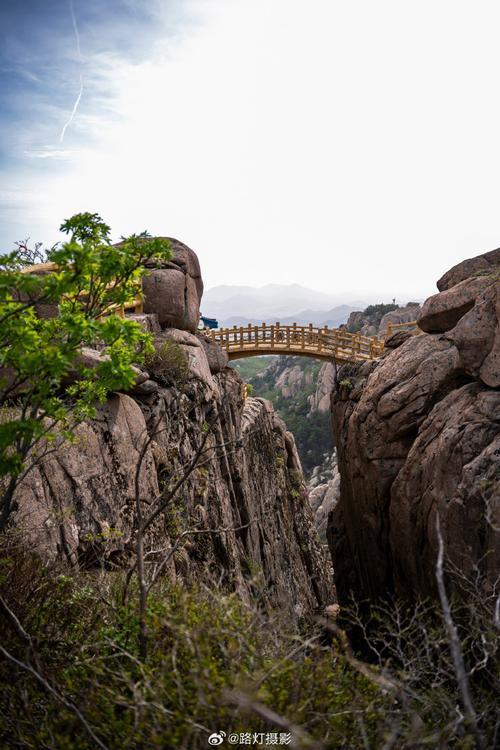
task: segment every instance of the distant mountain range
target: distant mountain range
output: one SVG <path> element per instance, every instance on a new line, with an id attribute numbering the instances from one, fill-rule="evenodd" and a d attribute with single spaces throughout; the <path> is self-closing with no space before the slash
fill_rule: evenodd
<path id="1" fill-rule="evenodd" d="M 302 324 L 310 323 L 335 327 L 347 321 L 350 311 L 364 309 L 368 304 L 365 300 L 345 299 L 347 295 L 332 295 L 306 288 L 296 284 L 288 285 L 270 284 L 259 288 L 246 286 L 218 286 L 206 291 L 202 301 L 203 315 L 216 318 L 221 326 L 242 326 L 267 322 L 297 323 Z"/>
<path id="2" fill-rule="evenodd" d="M 296 323 L 300 325 L 305 325 L 311 323 L 321 326 L 337 327 L 346 322 L 351 312 L 360 308 L 345 305 L 341 305 L 326 311 L 316 310 L 303 310 L 295 314 L 288 316 L 277 316 L 273 317 L 265 316 L 235 316 L 227 318 L 218 318 L 221 327 L 243 326 L 247 326 L 248 324 L 259 325 L 263 322 L 271 324 L 277 321 L 283 324 L 287 324 Z"/>

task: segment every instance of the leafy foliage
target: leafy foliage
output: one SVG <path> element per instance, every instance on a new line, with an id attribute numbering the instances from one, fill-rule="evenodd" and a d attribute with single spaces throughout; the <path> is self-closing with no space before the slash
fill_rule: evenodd
<path id="1" fill-rule="evenodd" d="M 252 388 L 252 395 L 263 397 L 271 401 L 278 414 L 285 422 L 288 428 L 294 435 L 304 472 L 308 474 L 317 466 L 322 464 L 325 454 L 331 455 L 333 447 L 333 437 L 330 414 L 311 411 L 308 399 L 315 392 L 318 375 L 323 363 L 308 358 L 292 357 L 263 357 L 256 360 L 266 362 L 266 368 L 260 366 L 255 375 L 245 369 L 246 363 L 253 360 L 241 360 L 241 365 L 238 369 L 242 377 L 247 377 Z M 280 389 L 276 387 L 276 381 L 284 368 L 294 365 L 300 367 L 304 374 L 304 379 L 309 381 L 301 386 L 297 393 L 292 397 L 285 397 Z"/>
<path id="2" fill-rule="evenodd" d="M 71 437 L 75 424 L 94 415 L 95 403 L 104 400 L 110 390 L 130 387 L 135 379 L 134 367 L 151 348 L 150 336 L 144 333 L 135 322 L 121 318 L 114 312 L 140 294 L 144 264 L 170 258 L 170 251 L 167 241 L 151 238 L 145 233 L 125 238 L 119 245 L 111 246 L 110 229 L 97 214 L 81 213 L 65 221 L 59 228 L 71 238 L 48 252 L 47 261 L 58 266 L 49 272 L 31 272 L 25 249 L 20 248 L 0 258 L 0 408 L 0 481 L 3 477 L 3 492 L 0 499 L 0 529 L 6 525 L 11 509 L 13 493 L 19 478 L 57 442 Z M 95 368 L 86 367 L 80 355 L 82 346 L 98 349 L 103 356 Z"/>
<path id="3" fill-rule="evenodd" d="M 147 354 L 145 362 L 149 372 L 154 373 L 156 380 L 166 386 L 176 385 L 179 386 L 185 383 L 188 377 L 189 370 L 188 366 L 187 357 L 182 348 L 176 341 L 165 341 L 152 352 Z"/>
<path id="4" fill-rule="evenodd" d="M 349 325 L 346 329 L 351 333 L 355 333 L 359 332 L 364 324 L 366 323 L 375 327 L 378 328 L 384 315 L 389 312 L 398 309 L 400 305 L 394 304 L 389 304 L 379 303 L 381 304 L 369 305 L 363 312 L 363 321 Z"/>
<path id="5" fill-rule="evenodd" d="M 359 648 L 353 654 L 343 631 L 336 628 L 328 636 L 322 627 L 310 623 L 302 632 L 292 629 L 280 612 L 265 616 L 256 604 L 244 604 L 237 594 L 200 587 L 179 587 L 164 579 L 148 599 L 147 620 L 152 648 L 145 662 L 138 655 L 138 616 L 133 598 L 123 602 L 123 574 L 102 572 L 69 574 L 38 565 L 37 560 L 15 551 L 10 559 L 5 557 L 0 571 L 0 592 L 32 635 L 44 676 L 60 695 L 72 698 L 97 736 L 110 750 L 136 747 L 205 749 L 210 732 L 274 732 L 280 729 L 260 712 L 243 710 L 234 696 L 245 694 L 252 705 L 265 706 L 291 725 L 299 726 L 308 738 L 295 745 L 304 749 L 315 739 L 324 749 L 382 747 L 393 737 L 393 748 L 448 747 L 469 750 L 474 744 L 457 706 L 457 690 L 440 611 L 428 603 L 409 608 L 402 603 L 370 608 L 360 619 L 358 608 L 346 613 L 344 624 L 358 629 Z M 32 675 L 6 659 L 0 660 L 0 743 L 2 747 L 85 749 L 95 747 L 75 715 L 42 688 Z M 495 692 L 499 685 L 494 663 L 498 655 L 491 609 L 473 600 L 461 610 L 464 655 L 473 674 L 472 688 L 484 735 L 493 742 L 495 730 Z M 25 659 L 25 646 L 1 612 L 2 645 L 19 660 Z"/>

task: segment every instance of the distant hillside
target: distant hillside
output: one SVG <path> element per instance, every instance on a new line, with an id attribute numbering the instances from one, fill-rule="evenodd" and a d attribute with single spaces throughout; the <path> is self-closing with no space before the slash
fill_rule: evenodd
<path id="1" fill-rule="evenodd" d="M 358 308 L 348 305 L 341 305 L 328 310 L 303 310 L 295 314 L 284 316 L 275 316 L 280 323 L 287 324 L 295 322 L 299 324 L 304 325 L 311 323 L 321 326 L 337 327 L 342 324 L 346 324 L 349 315 Z M 219 324 L 226 327 L 239 326 L 246 326 L 249 324 L 260 324 L 263 322 L 274 323 L 276 318 L 267 316 L 260 316 L 257 314 L 249 317 L 237 316 L 226 318 L 218 317 Z"/>
<path id="2" fill-rule="evenodd" d="M 366 307 L 366 301 L 356 299 L 353 295 L 351 300 L 345 293 L 341 295 L 329 294 L 306 288 L 296 284 L 288 285 L 269 284 L 260 288 L 241 286 L 218 286 L 208 290 L 204 294 L 202 304 L 203 314 L 209 317 L 216 317 L 223 325 L 245 325 L 267 321 L 279 320 L 285 322 L 314 322 L 325 324 L 331 321 L 345 322 L 350 311 Z"/>
<path id="3" fill-rule="evenodd" d="M 262 397 L 271 401 L 275 409 L 284 420 L 288 428 L 294 435 L 304 471 L 308 478 L 317 466 L 322 471 L 326 456 L 330 460 L 334 443 L 329 410 L 321 411 L 316 408 L 314 399 L 320 380 L 320 373 L 326 365 L 321 361 L 302 357 L 290 356 L 263 356 L 253 358 L 231 361 L 231 366 L 238 370 L 243 379 L 253 387 L 253 395 Z"/>

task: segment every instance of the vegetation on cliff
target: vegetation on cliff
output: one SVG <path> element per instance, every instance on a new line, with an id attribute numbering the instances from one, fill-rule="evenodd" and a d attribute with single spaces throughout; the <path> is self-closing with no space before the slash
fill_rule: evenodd
<path id="1" fill-rule="evenodd" d="M 372 304 L 359 313 L 351 313 L 350 320 L 354 318 L 353 322 L 347 323 L 347 330 L 351 333 L 355 333 L 359 332 L 364 324 L 378 328 L 382 319 L 386 314 L 399 308 L 399 305 L 393 303 L 389 304 L 379 303 L 381 304 Z"/>
<path id="2" fill-rule="evenodd" d="M 312 411 L 309 400 L 316 390 L 319 373 L 323 365 L 321 361 L 300 357 L 263 357 L 237 361 L 234 365 L 241 375 L 252 387 L 252 394 L 269 400 L 294 436 L 301 461 L 306 476 L 323 463 L 325 454 L 331 455 L 333 447 L 333 436 L 329 412 Z M 284 388 L 279 385 L 280 377 L 286 369 L 292 367 L 297 369 L 298 378 L 296 383 Z"/>
<path id="3" fill-rule="evenodd" d="M 462 620 L 461 638 L 482 745 L 477 743 L 473 730 L 458 707 L 460 700 L 447 633 L 440 610 L 432 605 L 389 606 L 346 612 L 342 623 L 357 646 L 353 652 L 345 632 L 332 620 L 322 624 L 304 621 L 299 630 L 293 630 L 279 611 L 263 613 L 257 602 L 245 605 L 237 595 L 221 588 L 185 587 L 161 579 L 148 599 L 147 622 L 151 647 L 147 659 L 141 657 L 138 645 L 137 591 L 133 584 L 126 589 L 124 574 L 108 571 L 78 572 L 40 566 L 38 561 L 15 549 L 3 560 L 0 581 L 0 612 L 3 632 L 0 665 L 0 743 L 3 747 L 83 749 L 204 748 L 211 733 L 263 735 L 254 745 L 266 746 L 266 735 L 292 737 L 295 748 L 352 748 L 493 747 L 497 731 L 494 696 L 499 687 L 495 664 L 498 654 L 492 599 L 486 601 L 472 591 L 467 605 L 452 610 Z"/>
<path id="4" fill-rule="evenodd" d="M 20 243 L 17 250 L 2 257 L 0 265 L 0 405 L 0 530 L 7 526 L 16 486 L 32 465 L 53 450 L 55 442 L 71 438 L 76 425 L 95 414 L 95 404 L 104 400 L 108 392 L 132 385 L 137 375 L 135 366 L 151 348 L 149 334 L 143 332 L 135 322 L 119 318 L 116 310 L 138 295 L 144 263 L 170 258 L 168 242 L 150 238 L 145 233 L 127 238 L 120 246 L 111 246 L 110 229 L 97 214 L 82 213 L 62 223 L 60 230 L 70 235 L 69 241 L 48 251 L 47 260 L 57 265 L 57 273 L 29 273 L 29 266 L 41 257 L 38 245 L 33 253 Z M 98 349 L 102 356 L 92 369 L 82 353 L 82 346 Z"/>

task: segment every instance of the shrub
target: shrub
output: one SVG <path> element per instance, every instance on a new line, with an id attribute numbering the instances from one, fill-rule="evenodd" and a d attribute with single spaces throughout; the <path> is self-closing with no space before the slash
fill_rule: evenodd
<path id="1" fill-rule="evenodd" d="M 40 566 L 38 561 L 13 550 L 0 567 L 0 591 L 30 634 L 42 673 L 59 694 L 78 706 L 92 730 L 108 748 L 205 748 L 210 732 L 278 732 L 288 725 L 296 735 L 298 747 L 307 748 L 310 737 L 326 748 L 383 747 L 391 737 L 392 748 L 443 747 L 469 749 L 474 743 L 457 707 L 459 701 L 446 635 L 439 609 L 429 603 L 410 608 L 399 603 L 345 612 L 344 621 L 359 646 L 354 654 L 344 632 L 334 627 L 328 640 L 324 628 L 309 624 L 302 631 L 294 630 L 277 609 L 274 614 L 261 612 L 257 603 L 245 604 L 236 593 L 175 585 L 164 578 L 148 599 L 147 621 L 151 646 L 147 661 L 139 659 L 136 590 L 123 602 L 123 573 L 78 573 Z M 48 694 L 33 676 L 6 659 L 0 660 L 0 743 L 1 747 L 84 749 L 96 747 L 75 714 Z M 495 730 L 495 696 L 499 686 L 494 664 L 498 654 L 491 608 L 472 602 L 456 612 L 462 628 L 462 646 L 471 677 L 471 687 L 483 734 L 492 747 Z M 27 658 L 26 647 L 1 613 L 2 646 L 22 662 Z M 269 712 L 278 715 L 283 726 L 277 726 Z M 256 568 L 254 561 L 248 561 L 249 576 Z"/>
<path id="2" fill-rule="evenodd" d="M 155 346 L 155 352 L 147 356 L 145 364 L 148 371 L 154 376 L 156 380 L 164 385 L 169 386 L 173 385 L 180 386 L 186 382 L 188 378 L 189 370 L 186 355 L 180 345 L 173 341 L 164 341 L 159 346 Z"/>

